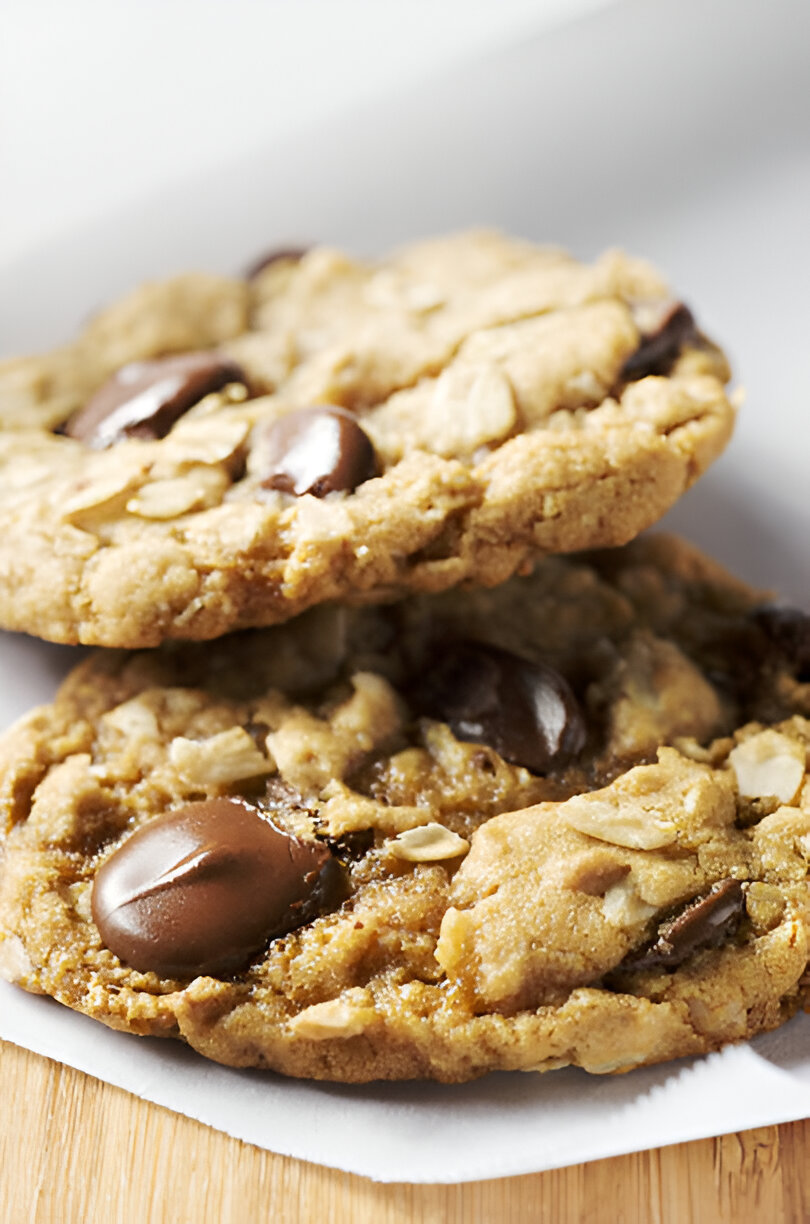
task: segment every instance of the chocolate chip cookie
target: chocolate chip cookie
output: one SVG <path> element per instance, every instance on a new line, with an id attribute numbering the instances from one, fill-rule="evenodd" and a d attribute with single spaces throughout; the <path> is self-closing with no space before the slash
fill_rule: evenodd
<path id="1" fill-rule="evenodd" d="M 422 1077 L 461 1081 L 494 1069 L 545 1070 L 571 1064 L 602 1073 L 710 1050 L 778 1025 L 799 1007 L 808 957 L 810 825 L 810 617 L 768 602 L 676 538 L 661 536 L 609 552 L 549 558 L 497 588 L 417 595 L 390 606 L 320 606 L 283 625 L 204 644 L 172 643 L 150 653 L 96 652 L 69 677 L 53 704 L 28 716 L 0 742 L 0 791 L 4 832 L 0 896 L 0 970 L 5 977 L 128 1032 L 178 1037 L 220 1062 L 342 1081 Z"/>
<path id="2" fill-rule="evenodd" d="M 562 253 L 484 232 L 418 244 L 376 264 L 364 264 L 327 249 L 279 252 L 245 280 L 191 274 L 146 287 L 98 314 L 74 343 L 45 356 L 0 365 L 0 624 L 59 641 L 126 647 L 153 646 L 167 639 L 209 639 L 232 629 L 273 624 L 331 599 L 382 601 L 410 592 L 439 592 L 467 580 L 494 587 L 535 556 L 624 543 L 658 519 L 723 449 L 735 415 L 724 391 L 727 362 L 647 264 L 613 251 L 587 266 Z"/>

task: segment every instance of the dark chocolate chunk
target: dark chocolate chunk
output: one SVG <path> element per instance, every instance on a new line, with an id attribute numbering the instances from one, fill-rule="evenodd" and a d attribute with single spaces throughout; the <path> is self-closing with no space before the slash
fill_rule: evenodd
<path id="1" fill-rule="evenodd" d="M 663 967 L 671 970 L 677 967 L 696 951 L 716 947 L 734 934 L 744 912 L 744 893 L 739 880 L 727 879 L 713 885 L 708 893 L 689 902 L 676 916 L 661 924 L 655 941 L 649 947 L 627 957 L 621 966 L 621 970 L 632 971 Z"/>
<path id="2" fill-rule="evenodd" d="M 414 693 L 416 705 L 425 713 L 446 722 L 458 739 L 491 746 L 505 759 L 540 774 L 566 765 L 585 743 L 585 724 L 578 702 L 564 678 L 553 669 L 492 646 L 474 642 L 463 642 L 452 645 L 434 659 Z"/>
<path id="3" fill-rule="evenodd" d="M 794 607 L 775 605 L 765 605 L 755 610 L 752 614 L 753 619 L 799 680 L 810 680 L 810 615 Z"/>
<path id="4" fill-rule="evenodd" d="M 245 273 L 245 279 L 252 280 L 267 268 L 281 262 L 297 263 L 306 255 L 309 249 L 308 247 L 297 247 L 291 246 L 271 250 L 250 264 Z"/>
<path id="5" fill-rule="evenodd" d="M 259 466 L 263 486 L 301 496 L 307 493 L 319 497 L 338 490 L 350 491 L 377 474 L 376 457 L 371 442 L 352 414 L 343 408 L 327 405 L 293 411 L 270 424 L 259 436 L 254 444 L 259 454 Z"/>
<path id="6" fill-rule="evenodd" d="M 152 440 L 165 437 L 179 418 L 207 395 L 233 382 L 246 383 L 246 376 L 238 364 L 214 352 L 193 352 L 153 360 L 133 362 L 121 367 L 64 426 L 64 433 L 97 448 L 104 448 L 126 437 Z"/>
<path id="7" fill-rule="evenodd" d="M 648 304 L 644 312 L 639 308 L 638 319 L 642 337 L 639 347 L 625 362 L 621 374 L 623 381 L 633 381 L 652 375 L 665 375 L 669 373 L 681 351 L 687 344 L 697 342 L 698 336 L 695 321 L 691 312 L 684 304 L 676 301 L 667 301 L 655 312 Z"/>
<path id="8" fill-rule="evenodd" d="M 345 895 L 342 869 L 323 843 L 303 841 L 284 832 L 253 807 L 240 800 L 223 798 L 194 803 L 168 812 L 139 829 L 101 865 L 92 890 L 92 914 L 105 945 L 124 962 L 143 972 L 152 971 L 164 977 L 190 977 L 202 974 L 228 974 L 241 970 L 269 941 L 292 930 L 340 903 Z"/>

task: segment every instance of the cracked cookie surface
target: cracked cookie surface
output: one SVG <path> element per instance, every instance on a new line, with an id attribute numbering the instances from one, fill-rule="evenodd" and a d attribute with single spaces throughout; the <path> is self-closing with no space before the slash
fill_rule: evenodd
<path id="1" fill-rule="evenodd" d="M 436 592 L 467 581 L 494 587 L 535 556 L 623 544 L 659 518 L 724 448 L 735 416 L 724 390 L 726 362 L 646 262 L 612 251 L 586 266 L 559 251 L 478 232 L 418 244 L 375 264 L 363 264 L 325 248 L 273 260 L 249 281 L 193 274 L 145 287 L 93 318 L 76 342 L 45 356 L 0 363 L 0 624 L 55 640 L 124 647 L 153 646 L 167 639 L 208 639 L 235 628 L 274 624 L 330 599 L 381 601 L 412 591 Z"/>
<path id="2" fill-rule="evenodd" d="M 600 1073 L 707 1051 L 778 1025 L 799 1007 L 808 955 L 810 826 L 810 619 L 769 603 L 675 537 L 641 539 L 621 550 L 546 560 L 494 590 L 452 591 L 383 607 L 320 607 L 287 624 L 204 645 L 176 644 L 145 653 L 96 652 L 68 678 L 54 702 L 23 719 L 0 743 L 0 814 L 5 828 L 0 873 L 0 973 L 126 1032 L 179 1037 L 218 1062 L 343 1081 L 421 1077 L 461 1081 L 495 1069 L 546 1070 L 572 1063 Z"/>

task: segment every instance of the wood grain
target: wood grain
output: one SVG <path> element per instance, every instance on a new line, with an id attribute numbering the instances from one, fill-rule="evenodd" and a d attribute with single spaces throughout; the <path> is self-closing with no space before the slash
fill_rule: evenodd
<path id="1" fill-rule="evenodd" d="M 4 1224 L 208 1224 L 250 1224 L 261 1221 L 283 1224 L 588 1224 L 769 1224 L 810 1222 L 810 1178 L 806 1173 L 810 1151 L 810 1121 L 761 1129 L 535 1175 L 454 1186 L 382 1185 L 260 1150 L 12 1045 L 0 1042 L 0 1221 Z"/>

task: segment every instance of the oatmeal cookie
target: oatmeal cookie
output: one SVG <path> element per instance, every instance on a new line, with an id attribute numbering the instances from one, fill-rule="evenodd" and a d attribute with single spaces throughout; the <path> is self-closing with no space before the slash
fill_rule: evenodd
<path id="1" fill-rule="evenodd" d="M 329 249 L 280 253 L 245 280 L 191 274 L 145 287 L 93 318 L 76 342 L 46 356 L 8 361 L 0 367 L 0 624 L 58 641 L 124 647 L 156 646 L 166 639 L 209 639 L 236 628 L 274 624 L 328 600 L 380 601 L 411 592 L 439 592 L 466 580 L 494 587 L 536 556 L 625 543 L 660 517 L 723 449 L 735 415 L 724 391 L 727 363 L 647 263 L 612 251 L 587 266 L 558 251 L 477 232 L 419 244 L 374 264 L 362 264 Z"/>
<path id="2" fill-rule="evenodd" d="M 26 716 L 0 743 L 0 818 L 4 830 L 0 890 L 0 973 L 128 1033 L 176 1036 L 218 1062 L 338 1081 L 424 1077 L 456 1082 L 496 1069 L 544 1070 L 571 1064 L 602 1073 L 711 1050 L 778 1025 L 798 1008 L 808 956 L 810 825 L 810 617 L 768 603 L 686 544 L 665 536 L 607 553 L 548 559 L 494 590 L 452 591 L 381 607 L 319 607 L 283 625 L 207 644 L 172 644 L 148 653 L 96 652 L 69 677 L 53 704 Z"/>

